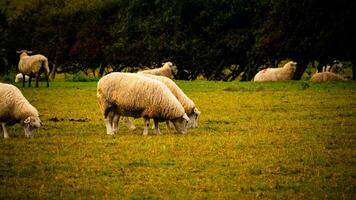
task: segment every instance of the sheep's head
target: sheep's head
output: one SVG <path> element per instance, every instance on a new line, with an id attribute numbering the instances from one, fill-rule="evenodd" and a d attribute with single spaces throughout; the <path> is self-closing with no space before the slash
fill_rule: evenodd
<path id="1" fill-rule="evenodd" d="M 23 122 L 25 133 L 25 134 L 27 137 L 32 136 L 32 131 L 37 128 L 41 127 L 42 123 L 39 117 L 37 116 L 30 116 L 26 118 Z"/>
<path id="2" fill-rule="evenodd" d="M 29 56 L 27 55 L 32 53 L 32 51 L 24 50 L 19 50 L 21 51 L 16 51 L 16 53 L 20 54 L 20 58 L 25 56 Z"/>
<path id="3" fill-rule="evenodd" d="M 294 73 L 296 70 L 297 62 L 291 61 L 287 63 L 286 63 L 283 68 L 289 68 L 293 70 Z"/>
<path id="4" fill-rule="evenodd" d="M 185 134 L 187 130 L 187 126 L 190 120 L 186 113 L 183 116 L 175 119 L 172 119 L 171 121 L 174 125 L 177 132 L 180 133 Z"/>
<path id="5" fill-rule="evenodd" d="M 333 63 L 332 68 L 331 66 L 330 72 L 337 73 L 343 71 L 343 65 L 340 61 L 336 60 L 334 60 Z"/>
<path id="6" fill-rule="evenodd" d="M 190 120 L 187 126 L 187 128 L 194 128 L 198 127 L 198 119 L 200 115 L 201 112 L 196 108 L 193 108 L 192 112 L 189 114 L 188 115 L 188 116 Z"/>

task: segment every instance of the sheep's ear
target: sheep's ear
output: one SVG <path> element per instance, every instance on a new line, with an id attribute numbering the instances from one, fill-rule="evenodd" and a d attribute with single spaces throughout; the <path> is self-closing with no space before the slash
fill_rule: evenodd
<path id="1" fill-rule="evenodd" d="M 186 112 L 183 116 L 184 119 L 188 121 L 190 121 L 190 119 L 187 115 Z"/>
<path id="2" fill-rule="evenodd" d="M 25 124 L 27 124 L 31 123 L 31 118 L 29 117 L 27 117 L 24 121 Z"/>
<path id="3" fill-rule="evenodd" d="M 196 107 L 193 109 L 193 112 L 197 114 L 198 115 L 202 114 L 201 113 Z"/>

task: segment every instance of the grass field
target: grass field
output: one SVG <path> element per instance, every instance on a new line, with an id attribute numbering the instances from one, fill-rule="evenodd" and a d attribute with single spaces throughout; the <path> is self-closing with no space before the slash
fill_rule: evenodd
<path id="1" fill-rule="evenodd" d="M 39 110 L 44 126 L 37 131 L 34 138 L 26 138 L 19 124 L 8 128 L 10 139 L 0 138 L 0 199 L 261 199 L 356 199 L 356 82 L 330 83 L 313 84 L 308 82 L 296 81 L 272 83 L 187 81 L 178 81 L 179 85 L 202 111 L 199 128 L 190 130 L 187 135 L 180 135 L 168 130 L 165 124 L 161 124 L 162 135 L 155 135 L 152 130 L 147 137 L 142 136 L 143 120 L 135 119 L 138 130 L 130 131 L 121 121 L 119 134 L 112 136 L 106 135 L 105 128 L 96 100 L 96 82 L 52 82 L 50 88 L 45 88 L 42 82 L 39 88 L 20 88 L 32 104 Z"/>

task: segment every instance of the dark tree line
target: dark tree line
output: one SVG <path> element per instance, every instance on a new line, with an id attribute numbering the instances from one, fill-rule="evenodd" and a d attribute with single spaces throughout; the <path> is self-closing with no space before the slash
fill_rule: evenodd
<path id="1" fill-rule="evenodd" d="M 20 8 L 14 6 L 14 1 L 8 0 L 0 6 L 0 74 L 15 69 L 19 58 L 15 50 L 26 49 L 43 54 L 48 57 L 53 69 L 58 72 L 74 72 L 98 69 L 101 76 L 104 72 L 105 68 L 109 66 L 116 71 L 126 70 L 133 71 L 142 66 L 159 66 L 161 62 L 168 60 L 175 62 L 178 68 L 178 79 L 194 79 L 201 75 L 210 80 L 233 80 L 239 76 L 244 80 L 250 80 L 262 65 L 274 65 L 282 60 L 291 59 L 299 62 L 295 79 L 300 79 L 308 64 L 315 61 L 319 62 L 318 69 L 336 59 L 353 62 L 353 79 L 356 79 L 355 58 L 355 2 L 346 0 L 330 2 L 318 0 L 302 0 L 298 1 L 284 0 L 175 0 L 168 1 L 160 0 L 88 0 L 84 1 L 68 0 L 33 0 L 25 1 Z"/>

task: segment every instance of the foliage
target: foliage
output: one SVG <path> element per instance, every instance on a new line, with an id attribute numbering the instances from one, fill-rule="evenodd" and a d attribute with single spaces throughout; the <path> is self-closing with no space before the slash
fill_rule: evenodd
<path id="1" fill-rule="evenodd" d="M 96 82 L 54 82 L 47 88 L 20 88 L 32 104 L 39 109 L 44 126 L 35 132 L 35 138 L 25 138 L 22 128 L 18 125 L 9 128 L 10 139 L 0 138 L 0 199 L 197 199 L 355 199 L 355 155 L 356 87 L 355 82 L 323 83 L 313 83 L 296 81 L 272 83 L 194 81 L 177 81 L 178 84 L 188 96 L 192 98 L 202 112 L 198 129 L 190 129 L 186 135 L 178 135 L 166 129 L 165 124 L 161 123 L 162 135 L 154 135 L 152 130 L 147 138 L 142 136 L 143 123 L 141 119 L 133 120 L 139 129 L 134 131 L 128 130 L 121 121 L 119 134 L 112 136 L 106 135 L 104 123 L 96 99 Z"/>
<path id="2" fill-rule="evenodd" d="M 30 49 L 46 55 L 54 66 L 60 66 L 57 72 L 74 72 L 99 69 L 101 76 L 106 66 L 111 66 L 116 72 L 128 67 L 158 66 L 161 62 L 171 60 L 177 64 L 179 79 L 195 79 L 201 75 L 209 80 L 220 80 L 229 81 L 237 79 L 250 80 L 262 65 L 274 66 L 282 60 L 289 59 L 296 60 L 299 64 L 295 78 L 299 80 L 310 62 L 319 61 L 320 67 L 336 59 L 350 61 L 355 65 L 355 31 L 353 27 L 355 2 L 344 0 L 328 3 L 318 0 L 289 1 L 277 0 L 248 1 L 244 0 L 197 0 L 193 1 L 181 0 L 166 1 L 158 0 L 87 0 L 83 1 L 69 0 L 17 0 L 11 1 L 7 0 L 0 5 L 0 36 L 5 39 L 0 42 L 0 59 L 6 60 L 2 73 L 18 63 L 18 56 L 14 52 L 20 49 Z"/>

